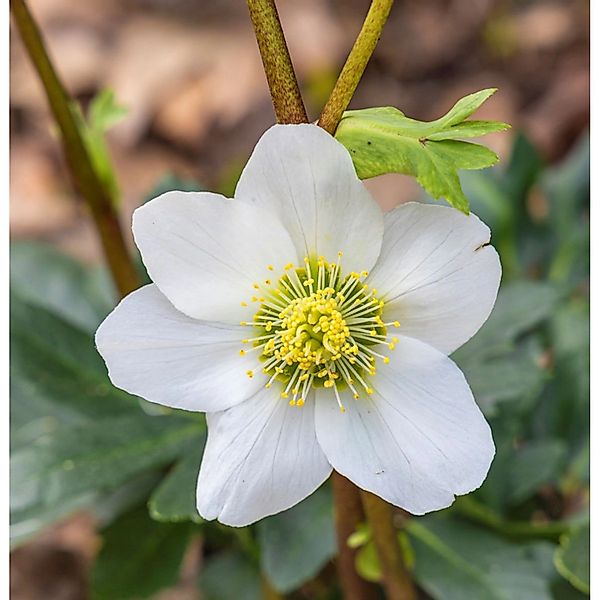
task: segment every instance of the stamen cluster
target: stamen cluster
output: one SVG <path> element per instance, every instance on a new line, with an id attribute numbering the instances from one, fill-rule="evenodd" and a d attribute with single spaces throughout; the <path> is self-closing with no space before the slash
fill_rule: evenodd
<path id="1" fill-rule="evenodd" d="M 310 388 L 321 387 L 333 389 L 340 408 L 345 411 L 338 392 L 347 386 L 358 400 L 360 396 L 359 390 L 373 394 L 367 379 L 376 373 L 376 358 L 389 363 L 389 358 L 376 350 L 383 343 L 392 351 L 398 340 L 387 336 L 387 326 L 399 326 L 399 322 L 385 323 L 380 317 L 385 303 L 377 297 L 377 291 L 363 281 L 369 274 L 365 271 L 342 276 L 340 268 L 341 252 L 336 263 L 329 263 L 322 256 L 315 260 L 304 258 L 304 267 L 297 267 L 291 264 L 285 266 L 283 275 L 274 286 L 269 278 L 254 287 L 261 296 L 252 295 L 252 301 L 260 305 L 252 321 L 241 323 L 257 329 L 258 335 L 243 342 L 254 346 L 250 350 L 242 349 L 240 355 L 252 350 L 260 352 L 264 372 L 270 376 L 267 387 L 278 381 L 282 384 L 281 396 L 289 399 L 290 406 L 303 406 Z M 249 371 L 248 376 L 253 377 L 254 373 Z"/>

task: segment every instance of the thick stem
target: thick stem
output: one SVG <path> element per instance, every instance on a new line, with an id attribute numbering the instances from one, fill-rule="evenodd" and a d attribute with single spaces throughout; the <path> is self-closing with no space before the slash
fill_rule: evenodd
<path id="1" fill-rule="evenodd" d="M 321 114 L 318 124 L 333 135 L 342 117 L 343 113 L 347 108 L 366 68 L 368 62 L 376 46 L 393 4 L 393 0 L 373 0 L 362 27 L 331 94 Z"/>
<path id="2" fill-rule="evenodd" d="M 415 600 L 416 594 L 412 581 L 403 561 L 402 552 L 397 537 L 397 533 L 394 527 L 392 506 L 377 496 L 362 490 L 361 495 L 363 504 L 368 520 L 376 547 L 383 577 L 383 584 L 388 600 Z"/>
<path id="3" fill-rule="evenodd" d="M 39 30 L 24 0 L 10 0 L 11 11 L 25 47 L 42 82 L 52 112 L 61 133 L 63 148 L 67 164 L 75 185 L 87 203 L 92 214 L 102 245 L 103 251 L 118 291 L 122 297 L 140 285 L 139 278 L 127 249 L 119 221 L 110 194 L 95 171 L 77 125 L 73 110 L 74 101 L 67 93 L 50 60 L 46 50 Z"/>
<path id="4" fill-rule="evenodd" d="M 274 0 L 247 0 L 249 10 L 259 48 L 278 123 L 307 123 L 308 119 L 279 18 Z"/>
<path id="5" fill-rule="evenodd" d="M 356 550 L 348 546 L 347 541 L 351 534 L 355 532 L 358 524 L 364 522 L 365 518 L 358 488 L 347 479 L 334 471 L 332 475 L 332 481 L 334 496 L 336 533 L 338 549 L 337 568 L 343 594 L 344 600 L 375 600 L 378 596 L 376 586 L 363 579 L 356 571 L 355 563 L 356 555 Z"/>

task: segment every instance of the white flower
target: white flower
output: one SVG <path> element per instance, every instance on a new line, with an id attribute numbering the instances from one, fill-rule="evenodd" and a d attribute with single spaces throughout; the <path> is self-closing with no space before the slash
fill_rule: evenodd
<path id="1" fill-rule="evenodd" d="M 456 494 L 464 494 L 482 485 L 495 451 L 491 433 L 459 368 L 446 356 L 467 341 L 484 323 L 495 302 L 501 271 L 497 252 L 489 245 L 490 231 L 475 215 L 466 216 L 451 208 L 409 203 L 384 216 L 356 175 L 347 150 L 316 125 L 278 125 L 267 131 L 258 143 L 238 183 L 234 201 L 212 193 L 167 192 L 135 211 L 133 233 L 153 283 L 137 290 L 123 300 L 98 329 L 96 340 L 114 385 L 153 402 L 180 409 L 207 412 L 208 438 L 197 485 L 198 510 L 203 517 L 238 527 L 286 509 L 308 496 L 327 479 L 333 468 L 361 487 L 417 515 L 451 505 Z"/>

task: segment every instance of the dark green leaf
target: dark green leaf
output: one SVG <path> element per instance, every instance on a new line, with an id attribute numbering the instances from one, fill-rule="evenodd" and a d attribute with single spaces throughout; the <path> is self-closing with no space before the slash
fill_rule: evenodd
<path id="1" fill-rule="evenodd" d="M 167 173 L 160 179 L 146 197 L 146 201 L 153 199 L 169 191 L 177 190 L 186 192 L 193 191 L 200 191 L 204 188 L 198 183 L 189 179 L 183 179 L 172 173 Z"/>
<path id="2" fill-rule="evenodd" d="M 498 403 L 516 400 L 522 402 L 535 398 L 541 389 L 547 377 L 546 373 L 535 362 L 531 356 L 521 352 L 502 357 L 492 358 L 485 362 L 474 361 L 463 366 L 463 370 L 479 406 L 486 415 L 490 416 L 496 413 Z"/>
<path id="3" fill-rule="evenodd" d="M 204 600 L 258 600 L 262 599 L 260 575 L 257 568 L 243 555 L 231 552 L 227 552 L 207 559 L 201 573 L 199 582 Z"/>
<path id="4" fill-rule="evenodd" d="M 546 439 L 530 442 L 516 452 L 512 458 L 510 499 L 514 502 L 519 502 L 525 500 L 531 495 L 542 485 L 548 483 L 555 483 L 561 473 L 564 466 L 567 452 L 567 447 L 561 440 Z"/>
<path id="5" fill-rule="evenodd" d="M 143 507 L 121 517 L 103 532 L 103 545 L 92 570 L 91 580 L 92 596 L 93 600 L 131 600 L 149 597 L 164 588 L 175 584 L 178 578 L 181 562 L 193 530 L 191 524 L 169 524 L 159 523 L 149 518 L 146 508 Z"/>
<path id="6" fill-rule="evenodd" d="M 173 466 L 171 470 L 151 496 L 148 505 L 151 517 L 159 521 L 167 522 L 194 521 L 199 523 L 203 521 L 196 508 L 196 486 L 205 440 L 205 435 L 197 437 L 183 452 L 182 458 Z"/>
<path id="7" fill-rule="evenodd" d="M 14 296 L 11 305 L 11 441 L 13 447 L 23 446 L 33 441 L 41 435 L 57 430 L 59 425 L 80 424 L 87 420 L 121 414 L 139 415 L 140 411 L 138 401 L 133 397 L 113 387 L 109 382 L 103 362 L 95 349 L 91 335 L 42 308 L 33 306 Z"/>
<path id="8" fill-rule="evenodd" d="M 102 320 L 114 306 L 115 299 L 112 285 L 105 270 L 100 268 L 87 268 L 48 245 L 36 242 L 13 242 L 10 248 L 10 290 L 31 305 L 44 308 L 73 325 L 92 333 Z"/>
<path id="9" fill-rule="evenodd" d="M 453 356 L 457 362 L 476 361 L 482 361 L 488 357 L 504 353 L 509 350 L 513 349 L 516 338 L 528 331 L 552 315 L 561 297 L 561 292 L 549 283 L 522 280 L 513 282 L 502 286 L 495 306 L 488 320 L 474 338 L 457 351 Z"/>
<path id="10" fill-rule="evenodd" d="M 515 208 L 522 212 L 524 206 L 524 202 L 530 190 L 540 175 L 543 165 L 542 160 L 538 152 L 531 142 L 520 132 L 516 138 L 513 148 L 512 155 L 503 180 L 506 195 L 510 198 Z"/>
<path id="11" fill-rule="evenodd" d="M 13 453 L 12 485 L 17 490 L 28 490 L 27 503 L 39 502 L 43 505 L 51 505 L 81 494 L 98 490 L 115 488 L 142 471 L 168 463 L 178 456 L 181 451 L 201 430 L 199 422 L 176 416 L 147 416 L 140 411 L 138 415 L 99 419 L 89 423 L 61 428 L 52 434 L 40 438 L 28 446 Z"/>
<path id="12" fill-rule="evenodd" d="M 333 518 L 331 493 L 328 486 L 323 486 L 306 499 L 289 510 L 261 521 L 258 526 L 262 569 L 277 590 L 283 593 L 288 593 L 316 575 L 320 570 L 335 554 L 335 536 Z"/>
<path id="13" fill-rule="evenodd" d="M 590 530 L 589 525 L 577 529 L 573 532 L 562 537 L 560 545 L 555 554 L 555 565 L 560 574 L 571 583 L 574 587 L 582 592 L 589 594 L 590 588 Z"/>
<path id="14" fill-rule="evenodd" d="M 392 107 L 376 108 L 345 112 L 336 131 L 336 138 L 350 151 L 358 176 L 362 179 L 393 172 L 414 176 L 427 192 L 436 199 L 443 196 L 451 205 L 465 213 L 469 213 L 469 202 L 462 190 L 457 170 L 486 168 L 497 162 L 498 158 L 493 152 L 482 146 L 457 140 L 457 138 L 477 137 L 488 133 L 508 129 L 508 124 L 488 121 L 465 121 L 496 89 L 487 89 L 463 98 L 444 116 L 432 122 L 423 122 L 408 118 L 400 111 Z"/>
<path id="15" fill-rule="evenodd" d="M 463 522 L 436 516 L 410 520 L 408 527 L 416 557 L 415 576 L 421 587 L 436 600 L 551 600 L 547 579 L 539 572 L 533 559 L 526 548 L 506 541 L 487 531 Z"/>

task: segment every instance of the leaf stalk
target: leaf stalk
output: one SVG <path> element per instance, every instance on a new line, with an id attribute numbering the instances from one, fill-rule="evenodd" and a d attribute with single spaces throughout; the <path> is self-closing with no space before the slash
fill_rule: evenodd
<path id="1" fill-rule="evenodd" d="M 373 0 L 359 34 L 350 52 L 332 92 L 319 118 L 318 125 L 333 135 L 340 121 L 352 98 L 378 42 L 392 7 L 394 0 Z"/>

